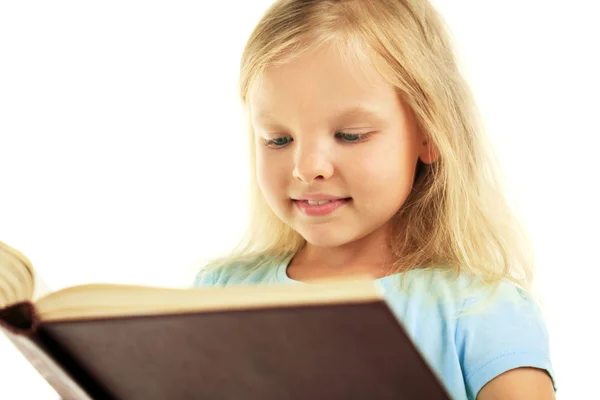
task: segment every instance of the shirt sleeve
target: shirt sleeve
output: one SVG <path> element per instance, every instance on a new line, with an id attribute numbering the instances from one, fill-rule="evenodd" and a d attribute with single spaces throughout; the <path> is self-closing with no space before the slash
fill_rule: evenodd
<path id="1" fill-rule="evenodd" d="M 511 369 L 522 367 L 535 367 L 546 371 L 549 375 L 556 391 L 553 368 L 550 360 L 549 337 L 541 311 L 532 297 L 512 283 L 503 283 L 492 296 L 470 298 L 464 303 L 463 314 L 458 321 L 455 339 L 467 392 L 469 399 L 475 399 L 478 393 L 484 385 L 497 376 Z"/>

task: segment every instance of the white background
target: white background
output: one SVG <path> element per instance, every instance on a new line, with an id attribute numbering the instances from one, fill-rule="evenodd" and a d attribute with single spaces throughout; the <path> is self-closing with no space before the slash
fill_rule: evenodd
<path id="1" fill-rule="evenodd" d="M 0 239 L 24 251 L 52 289 L 93 281 L 175 286 L 190 284 L 195 260 L 225 252 L 241 232 L 245 216 L 246 158 L 244 127 L 237 99 L 237 68 L 244 41 L 270 0 L 230 2 L 146 2 L 118 1 L 88 2 L 1 2 L 0 10 Z M 599 190 L 598 165 L 594 158 L 600 143 L 598 57 L 599 24 L 597 2 L 582 0 L 566 2 L 522 0 L 498 1 L 439 0 L 435 2 L 453 31 L 462 64 L 475 94 L 524 219 L 535 240 L 537 255 L 537 288 L 545 303 L 560 399 L 596 398 L 600 354 L 595 326 L 598 303 Z M 58 397 L 4 338 L 0 337 L 0 396 L 4 399 L 52 399 Z"/>

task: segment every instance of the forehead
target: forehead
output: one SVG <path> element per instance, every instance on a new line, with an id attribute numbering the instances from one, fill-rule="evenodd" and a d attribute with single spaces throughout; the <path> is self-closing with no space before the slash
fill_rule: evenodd
<path id="1" fill-rule="evenodd" d="M 339 50 L 333 44 L 303 53 L 282 65 L 273 65 L 266 69 L 256 82 L 249 95 L 250 108 L 253 121 L 260 122 L 273 119 L 272 117 L 298 119 L 329 117 L 336 114 L 349 112 L 355 116 L 366 115 L 372 110 L 397 105 L 397 92 L 377 71 L 364 57 L 355 57 Z"/>

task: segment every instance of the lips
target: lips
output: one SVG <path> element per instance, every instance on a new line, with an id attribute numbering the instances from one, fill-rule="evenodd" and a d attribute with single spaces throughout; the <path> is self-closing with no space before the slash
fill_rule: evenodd
<path id="1" fill-rule="evenodd" d="M 292 200 L 299 201 L 329 201 L 342 200 L 349 199 L 349 197 L 340 196 L 321 193 L 306 193 L 296 197 L 292 197 Z"/>
<path id="2" fill-rule="evenodd" d="M 351 198 L 337 198 L 339 199 L 315 200 L 295 200 L 293 201 L 296 207 L 305 215 L 313 217 L 326 216 L 343 207 L 351 201 Z"/>

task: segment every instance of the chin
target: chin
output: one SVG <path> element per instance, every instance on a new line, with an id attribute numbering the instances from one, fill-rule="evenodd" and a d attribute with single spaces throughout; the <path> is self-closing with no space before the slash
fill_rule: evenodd
<path id="1" fill-rule="evenodd" d="M 318 247 L 339 247 L 347 244 L 355 240 L 357 237 L 347 230 L 345 231 L 326 229 L 311 228 L 298 230 L 301 235 L 310 245 Z"/>

